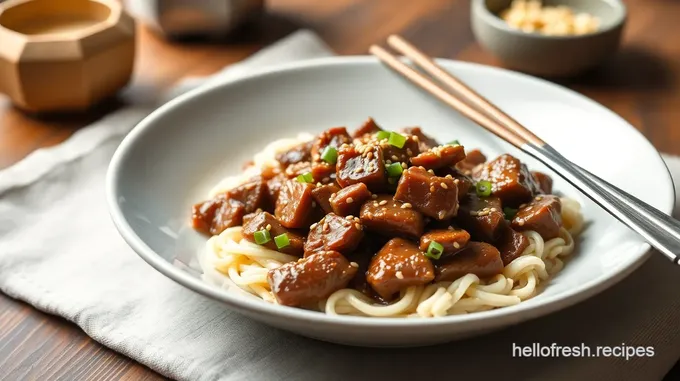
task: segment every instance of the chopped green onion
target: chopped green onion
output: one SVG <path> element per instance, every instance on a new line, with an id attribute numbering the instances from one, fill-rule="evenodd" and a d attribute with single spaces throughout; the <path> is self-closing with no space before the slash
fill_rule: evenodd
<path id="1" fill-rule="evenodd" d="M 515 216 L 518 211 L 519 210 L 508 207 L 504 207 L 503 209 L 504 215 L 506 220 L 511 220 Z"/>
<path id="2" fill-rule="evenodd" d="M 264 245 L 265 244 L 271 240 L 271 236 L 268 230 L 264 229 L 259 231 L 254 232 L 254 238 L 256 243 L 260 245 Z"/>
<path id="3" fill-rule="evenodd" d="M 398 177 L 402 175 L 403 169 L 401 163 L 397 162 L 393 163 L 386 166 L 387 173 L 389 177 Z"/>
<path id="4" fill-rule="evenodd" d="M 433 259 L 438 260 L 441 256 L 443 252 L 443 245 L 435 241 L 431 241 L 428 247 L 427 253 L 425 255 Z"/>
<path id="5" fill-rule="evenodd" d="M 455 146 L 461 145 L 459 141 L 458 140 L 454 140 L 450 142 L 449 141 L 448 145 Z"/>
<path id="6" fill-rule="evenodd" d="M 403 148 L 405 144 L 406 141 L 406 137 L 400 134 L 395 132 L 391 132 L 388 139 L 388 143 L 398 148 Z"/>
<path id="7" fill-rule="evenodd" d="M 296 178 L 298 182 L 305 183 L 313 183 L 314 181 L 314 179 L 311 173 L 309 172 L 297 176 L 297 178 Z"/>
<path id="8" fill-rule="evenodd" d="M 487 197 L 491 195 L 492 191 L 492 185 L 489 181 L 481 180 L 483 181 L 479 181 L 476 185 L 476 192 L 478 196 L 483 197 Z"/>
<path id="9" fill-rule="evenodd" d="M 321 156 L 321 159 L 326 162 L 330 164 L 335 164 L 337 160 L 338 154 L 337 150 L 336 148 L 331 146 L 327 146 L 324 150 Z"/>
<path id="10" fill-rule="evenodd" d="M 284 234 L 279 235 L 274 238 L 275 243 L 278 249 L 281 249 L 286 247 L 290 245 L 290 241 L 286 233 L 282 233 Z"/>
<path id="11" fill-rule="evenodd" d="M 384 139 L 388 139 L 390 135 L 390 132 L 386 131 L 383 130 L 376 133 L 376 139 L 379 141 Z"/>

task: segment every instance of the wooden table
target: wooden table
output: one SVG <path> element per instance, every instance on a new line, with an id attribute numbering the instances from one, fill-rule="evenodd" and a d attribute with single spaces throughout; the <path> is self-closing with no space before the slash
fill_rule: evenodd
<path id="1" fill-rule="evenodd" d="M 135 79 L 131 87 L 120 100 L 109 102 L 86 115 L 40 118 L 28 116 L 11 107 L 4 98 L 0 98 L 0 168 L 10 166 L 36 149 L 57 144 L 70 136 L 74 131 L 124 103 L 155 94 L 185 76 L 209 74 L 228 64 L 241 60 L 265 45 L 300 28 L 314 29 L 338 54 L 364 54 L 371 43 L 383 41 L 389 34 L 399 33 L 416 43 L 431 55 L 494 65 L 499 64 L 475 43 L 469 24 L 469 0 L 341 0 L 327 1 L 303 0 L 268 0 L 269 13 L 258 22 L 227 41 L 216 43 L 168 43 L 141 27 Z M 623 47 L 619 55 L 604 67 L 585 76 L 562 83 L 594 99 L 618 113 L 641 131 L 662 152 L 680 154 L 680 65 L 680 45 L 675 37 L 680 36 L 680 2 L 664 0 L 627 0 L 630 15 Z M 62 319 L 44 314 L 23 303 L 0 294 L 0 378 L 14 379 L 158 379 L 162 377 L 145 367 L 98 344 L 81 332 L 78 327 Z"/>

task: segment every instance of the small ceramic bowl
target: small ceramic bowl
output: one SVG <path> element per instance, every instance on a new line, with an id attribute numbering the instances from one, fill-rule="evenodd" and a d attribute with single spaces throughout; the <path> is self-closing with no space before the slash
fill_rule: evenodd
<path id="1" fill-rule="evenodd" d="M 586 12 L 599 18 L 601 23 L 599 30 L 591 34 L 572 36 L 549 36 L 536 33 L 529 33 L 510 27 L 499 15 L 502 11 L 510 7 L 512 0 L 473 0 L 471 9 L 472 27 L 474 34 L 481 45 L 500 59 L 504 65 L 512 69 L 536 75 L 548 77 L 563 77 L 578 74 L 599 64 L 615 53 L 619 46 L 626 17 L 626 6 L 619 0 L 545 0 L 541 3 L 548 6 L 563 5 L 568 6 L 576 12 Z"/>
<path id="2" fill-rule="evenodd" d="M 10 0 L 0 5 L 0 92 L 8 95 L 16 106 L 32 112 L 67 112 L 84 110 L 115 93 L 127 84 L 132 74 L 135 51 L 135 24 L 133 19 L 123 11 L 122 6 L 116 2 L 101 0 Z"/>

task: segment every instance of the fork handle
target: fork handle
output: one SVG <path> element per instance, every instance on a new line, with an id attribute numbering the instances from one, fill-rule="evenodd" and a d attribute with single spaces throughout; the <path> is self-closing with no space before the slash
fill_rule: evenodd
<path id="1" fill-rule="evenodd" d="M 648 204 L 569 161 L 549 145 L 538 146 L 533 144 L 527 143 L 520 148 L 546 165 L 587 196 L 605 210 L 624 224 L 639 234 L 655 248 L 677 264 L 680 260 L 680 222 L 654 208 Z"/>

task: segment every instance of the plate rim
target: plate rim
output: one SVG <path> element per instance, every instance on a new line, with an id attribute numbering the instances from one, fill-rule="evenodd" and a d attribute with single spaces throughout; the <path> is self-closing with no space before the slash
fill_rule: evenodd
<path id="1" fill-rule="evenodd" d="M 533 319 L 577 304 L 613 286 L 641 266 L 651 255 L 650 244 L 644 243 L 636 256 L 617 266 L 617 270 L 602 277 L 590 280 L 556 295 L 550 295 L 536 304 L 527 306 L 523 302 L 517 305 L 469 314 L 448 316 L 429 319 L 402 319 L 337 315 L 330 315 L 313 311 L 270 304 L 257 300 L 233 295 L 185 272 L 164 259 L 146 244 L 135 232 L 125 218 L 117 200 L 117 185 L 121 176 L 121 164 L 139 136 L 151 129 L 156 119 L 181 104 L 238 83 L 284 73 L 304 70 L 309 68 L 351 65 L 381 65 L 378 59 L 371 56 L 332 56 L 298 61 L 257 69 L 246 75 L 235 78 L 219 79 L 189 91 L 163 104 L 140 121 L 124 138 L 112 156 L 106 175 L 106 196 L 109 212 L 116 228 L 128 245 L 146 262 L 166 277 L 195 292 L 219 301 L 234 309 L 252 314 L 265 314 L 271 317 L 309 321 L 327 325 L 379 328 L 434 328 L 439 326 L 474 324 L 485 326 L 501 325 L 503 321 L 516 323 Z M 665 200 L 662 212 L 670 215 L 675 205 L 675 191 L 669 169 L 660 154 L 641 132 L 620 116 L 596 101 L 565 87 L 546 80 L 510 70 L 474 63 L 439 58 L 435 60 L 445 67 L 450 66 L 466 67 L 476 71 L 491 71 L 562 90 L 565 94 L 586 102 L 626 124 L 656 154 L 655 158 L 665 170 L 665 186 L 671 189 L 669 200 Z"/>

